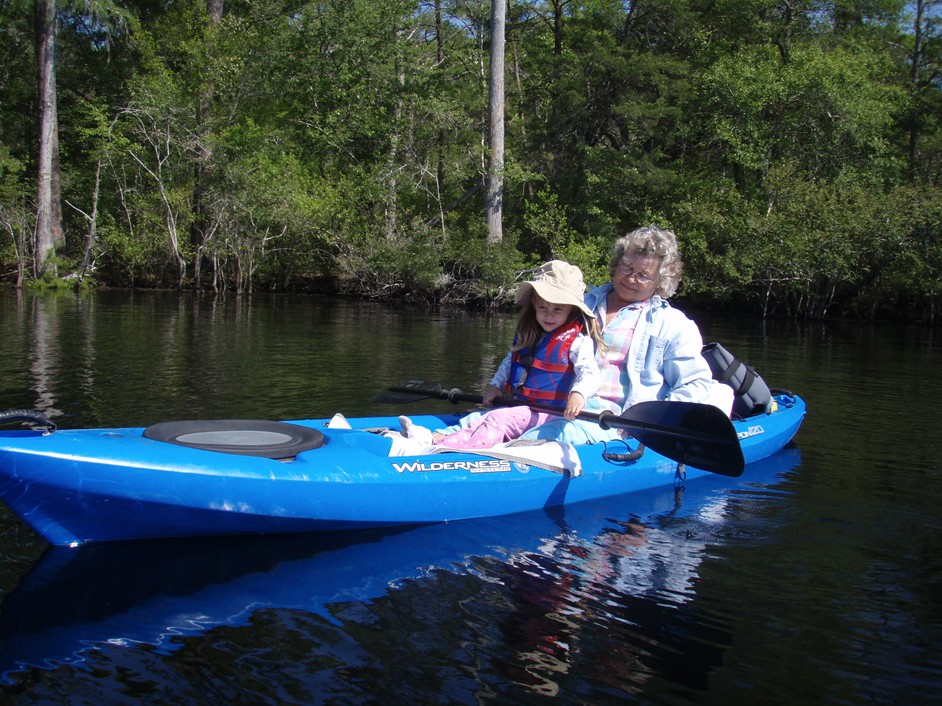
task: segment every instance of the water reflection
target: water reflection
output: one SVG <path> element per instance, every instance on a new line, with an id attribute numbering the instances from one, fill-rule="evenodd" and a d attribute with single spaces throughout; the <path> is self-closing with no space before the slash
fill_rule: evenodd
<path id="1" fill-rule="evenodd" d="M 613 519 L 596 535 L 587 538 L 576 531 L 563 533 L 542 541 L 537 550 L 518 553 L 488 572 L 500 578 L 513 607 L 500 622 L 503 642 L 516 651 L 514 658 L 496 666 L 509 678 L 538 695 L 555 696 L 560 692 L 560 680 L 574 669 L 583 669 L 587 660 L 595 664 L 595 682 L 635 694 L 655 672 L 651 657 L 656 654 L 661 672 L 671 663 L 663 658 L 675 649 L 657 638 L 672 623 L 682 607 L 695 600 L 699 569 L 711 546 L 717 542 L 712 530 L 723 524 L 732 495 L 722 494 L 696 500 L 684 497 L 687 488 L 677 488 L 675 507 L 671 512 L 646 518 Z M 715 625 L 708 631 L 700 625 L 691 641 L 698 644 L 709 631 L 709 649 L 699 644 L 697 670 L 718 663 L 731 638 Z M 789 456 L 788 452 L 772 461 L 779 470 Z M 695 670 L 690 664 L 679 670 L 689 678 Z"/>
<path id="2" fill-rule="evenodd" d="M 738 504 L 733 491 L 751 493 L 763 484 L 775 482 L 798 463 L 797 451 L 788 450 L 752 467 L 742 479 L 708 477 L 680 487 L 579 505 L 552 516 L 540 513 L 383 531 L 271 538 L 264 537 L 105 544 L 49 549 L 0 606 L 0 665 L 9 684 L 22 680 L 19 670 L 96 660 L 103 649 L 120 662 L 114 648 L 145 649 L 148 645 L 168 655 L 223 626 L 253 630 L 260 611 L 297 610 L 323 618 L 342 631 L 352 630 L 350 606 L 381 602 L 425 582 L 441 584 L 445 576 L 462 576 L 497 594 L 494 605 L 480 608 L 493 613 L 502 656 L 490 667 L 539 694 L 555 694 L 560 676 L 569 671 L 583 631 L 590 625 L 603 626 L 618 637 L 600 657 L 624 668 L 625 660 L 638 661 L 654 647 L 633 630 L 641 622 L 646 631 L 660 623 L 665 611 L 676 610 L 694 599 L 701 564 L 717 537 L 712 528 L 724 524 L 729 504 Z M 457 615 L 441 615 L 443 629 L 468 630 Z M 632 680 L 645 672 L 632 670 Z"/>
<path id="3" fill-rule="evenodd" d="M 142 426 L 170 418 L 304 418 L 328 416 L 339 410 L 350 416 L 384 413 L 370 400 L 382 387 L 418 377 L 476 390 L 492 375 L 512 334 L 513 318 L 508 314 L 485 316 L 458 312 L 434 314 L 373 303 L 320 298 L 268 296 L 212 298 L 164 292 L 101 292 L 94 295 L 35 297 L 0 293 L 0 404 L 4 408 L 22 407 L 44 411 L 62 428 L 89 426 Z"/>
<path id="4" fill-rule="evenodd" d="M 56 367 L 55 355 L 57 350 L 56 341 L 59 336 L 57 329 L 57 317 L 43 306 L 35 306 L 35 299 L 30 307 L 31 319 L 31 360 L 30 369 L 33 379 L 33 387 L 37 400 L 36 408 L 48 416 L 59 416 L 62 412 L 55 407 L 55 398 L 54 387 L 52 383 L 53 373 Z"/>

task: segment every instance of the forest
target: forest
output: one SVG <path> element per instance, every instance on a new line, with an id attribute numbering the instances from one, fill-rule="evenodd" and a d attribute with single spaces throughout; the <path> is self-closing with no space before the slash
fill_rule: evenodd
<path id="1" fill-rule="evenodd" d="M 493 306 L 508 302 L 515 283 L 543 259 L 561 258 L 581 266 L 591 284 L 606 282 L 609 247 L 617 236 L 653 222 L 676 231 L 686 264 L 679 300 L 769 317 L 939 319 L 942 295 L 942 0 L 130 0 L 126 1 L 0 0 L 0 286 L 30 289 L 113 287 L 191 288 L 208 292 L 310 291 L 446 305 Z"/>

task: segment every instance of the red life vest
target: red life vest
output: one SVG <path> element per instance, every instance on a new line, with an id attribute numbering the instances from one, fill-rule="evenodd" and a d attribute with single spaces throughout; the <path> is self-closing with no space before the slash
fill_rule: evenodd
<path id="1" fill-rule="evenodd" d="M 577 336 L 584 331 L 584 323 L 579 319 L 575 319 L 544 335 L 538 342 L 534 351 L 523 349 L 513 352 L 511 358 L 511 370 L 507 385 L 507 391 L 517 398 L 558 407 L 565 407 L 570 392 L 575 380 L 575 368 L 569 360 L 569 352 Z"/>

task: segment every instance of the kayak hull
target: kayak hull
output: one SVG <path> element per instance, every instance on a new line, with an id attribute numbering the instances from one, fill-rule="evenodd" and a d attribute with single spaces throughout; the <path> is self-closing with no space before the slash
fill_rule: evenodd
<path id="1" fill-rule="evenodd" d="M 601 457 L 606 445 L 578 446 L 583 473 L 577 477 L 520 462 L 474 453 L 459 452 L 419 456 L 388 457 L 390 440 L 372 430 L 398 427 L 395 416 L 351 419 L 352 429 L 328 429 L 328 419 L 296 420 L 289 423 L 321 431 L 324 443 L 286 460 L 223 453 L 147 438 L 141 428 L 62 430 L 47 434 L 37 431 L 0 431 L 0 498 L 39 534 L 54 545 L 164 537 L 313 532 L 428 523 L 511 514 L 629 493 L 674 483 L 680 475 L 691 480 L 708 472 L 678 464 L 648 449 L 634 462 L 610 462 Z M 777 411 L 734 423 L 747 465 L 782 450 L 798 430 L 805 413 L 805 402 L 797 396 L 779 395 Z M 437 428 L 455 420 L 447 416 L 416 416 L 415 423 Z M 608 445 L 608 451 L 626 451 L 618 442 Z"/>

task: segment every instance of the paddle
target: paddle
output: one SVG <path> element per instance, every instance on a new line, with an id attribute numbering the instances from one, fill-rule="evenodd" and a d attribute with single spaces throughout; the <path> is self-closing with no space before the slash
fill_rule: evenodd
<path id="1" fill-rule="evenodd" d="M 577 419 L 596 423 L 604 429 L 616 428 L 625 430 L 647 447 L 668 458 L 706 471 L 733 477 L 741 475 L 744 469 L 744 459 L 738 438 L 730 419 L 719 409 L 711 405 L 669 401 L 649 401 L 634 405 L 620 415 L 607 411 L 596 413 L 582 411 Z M 482 403 L 483 396 L 463 392 L 457 389 L 445 390 L 439 384 L 417 380 L 411 380 L 401 385 L 391 387 L 376 397 L 376 401 L 386 403 L 405 403 L 431 398 L 445 399 L 454 402 Z M 560 408 L 499 397 L 494 406 L 525 406 L 538 411 L 561 414 Z"/>

